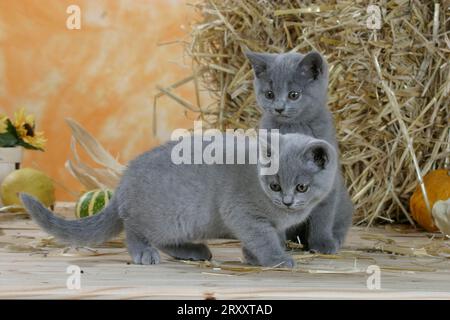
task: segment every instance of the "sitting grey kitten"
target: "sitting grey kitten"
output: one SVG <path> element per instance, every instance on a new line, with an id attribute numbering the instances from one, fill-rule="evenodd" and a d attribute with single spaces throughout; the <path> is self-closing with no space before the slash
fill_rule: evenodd
<path id="1" fill-rule="evenodd" d="M 305 55 L 295 53 L 275 54 L 246 52 L 254 71 L 254 86 L 257 102 L 264 112 L 259 127 L 266 129 L 279 129 L 280 133 L 300 133 L 326 140 L 338 150 L 338 145 L 332 115 L 327 106 L 328 68 L 325 59 L 318 53 L 313 51 Z M 340 172 L 333 186 L 333 191 L 314 209 L 308 221 L 302 225 L 289 231 L 288 238 L 295 241 L 299 237 L 307 250 L 325 253 L 334 253 L 339 250 L 351 225 L 353 206 Z"/>
<path id="2" fill-rule="evenodd" d="M 211 252 L 202 241 L 213 238 L 236 238 L 242 241 L 244 257 L 248 263 L 266 266 L 277 266 L 294 267 L 294 261 L 284 250 L 284 231 L 306 219 L 313 207 L 330 193 L 337 170 L 337 155 L 335 150 L 328 142 L 297 134 L 279 135 L 279 150 L 272 150 L 270 144 L 262 145 L 261 155 L 271 152 L 270 158 L 277 156 L 279 160 L 278 174 L 261 176 L 262 162 L 255 164 L 174 164 L 171 160 L 172 149 L 176 142 L 169 142 L 139 156 L 129 164 L 108 206 L 96 215 L 78 220 L 65 220 L 54 215 L 35 199 L 27 194 L 20 195 L 23 204 L 34 220 L 46 231 L 65 243 L 81 246 L 102 243 L 125 229 L 128 250 L 135 264 L 157 264 L 160 260 L 158 249 L 178 259 L 207 260 L 211 259 Z M 244 151 L 248 154 L 249 147 Z"/>

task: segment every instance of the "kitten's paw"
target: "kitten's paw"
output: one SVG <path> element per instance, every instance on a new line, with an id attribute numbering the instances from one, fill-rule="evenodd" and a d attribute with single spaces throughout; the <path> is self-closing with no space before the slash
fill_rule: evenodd
<path id="1" fill-rule="evenodd" d="M 188 243 L 175 246 L 164 246 L 160 247 L 161 250 L 175 258 L 175 259 L 186 260 L 200 261 L 211 260 L 212 254 L 207 245 L 199 243 Z"/>
<path id="2" fill-rule="evenodd" d="M 189 251 L 186 255 L 187 260 L 200 261 L 207 261 L 211 260 L 212 256 L 211 252 L 207 246 L 202 244 L 197 244 L 193 249 Z"/>
<path id="3" fill-rule="evenodd" d="M 337 242 L 331 239 L 325 240 L 327 239 L 322 239 L 324 240 L 319 240 L 313 241 L 309 243 L 309 251 L 314 253 L 329 254 L 335 254 L 339 249 Z"/>
<path id="4" fill-rule="evenodd" d="M 134 264 L 150 265 L 155 264 L 159 264 L 160 262 L 160 256 L 158 250 L 152 247 L 148 247 L 141 251 L 132 256 Z"/>
<path id="5" fill-rule="evenodd" d="M 242 248 L 243 254 L 246 263 L 251 265 L 269 267 L 292 268 L 295 266 L 295 262 L 291 256 L 287 255 L 281 255 L 277 257 L 264 258 L 262 257 L 258 258 L 246 248 Z M 264 262 L 260 262 L 260 260 L 263 261 Z"/>
<path id="6" fill-rule="evenodd" d="M 290 268 L 294 268 L 295 266 L 295 262 L 293 258 L 289 256 L 290 257 L 288 257 L 283 261 L 279 267 Z"/>
<path id="7" fill-rule="evenodd" d="M 250 265 L 259 265 L 259 263 L 257 259 L 248 249 L 244 248 L 242 250 L 244 258 L 245 263 L 246 263 Z"/>

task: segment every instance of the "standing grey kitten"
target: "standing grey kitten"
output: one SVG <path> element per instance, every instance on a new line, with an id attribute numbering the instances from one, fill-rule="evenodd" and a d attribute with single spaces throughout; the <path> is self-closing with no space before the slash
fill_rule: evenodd
<path id="1" fill-rule="evenodd" d="M 170 142 L 143 154 L 129 164 L 109 205 L 96 215 L 78 220 L 65 220 L 54 215 L 30 195 L 21 194 L 21 200 L 33 219 L 46 231 L 66 243 L 74 245 L 89 245 L 101 243 L 116 235 L 125 228 L 128 251 L 136 264 L 157 264 L 160 260 L 158 249 L 178 259 L 207 260 L 211 259 L 211 252 L 202 240 L 214 238 L 238 238 L 242 243 L 244 256 L 248 263 L 266 266 L 278 266 L 293 267 L 294 261 L 284 250 L 284 237 L 286 229 L 306 219 L 313 207 L 330 193 L 337 170 L 337 155 L 335 149 L 328 142 L 297 134 L 279 135 L 279 151 L 267 144 L 260 153 L 267 159 L 269 150 L 271 159 L 278 156 L 279 162 L 278 174 L 261 176 L 262 162 L 251 164 L 174 164 L 170 155 L 175 142 Z M 223 148 L 236 140 L 234 135 L 231 141 L 227 138 Z"/>
<path id="2" fill-rule="evenodd" d="M 332 115 L 327 106 L 328 68 L 325 59 L 318 53 L 313 51 L 305 55 L 296 53 L 274 54 L 247 52 L 247 56 L 251 62 L 254 72 L 254 86 L 257 102 L 264 112 L 259 127 L 266 129 L 279 129 L 281 133 L 301 133 L 325 140 L 331 144 L 338 150 L 338 145 Z M 342 245 L 351 223 L 353 212 L 353 206 L 340 172 L 333 186 L 333 191 L 313 211 L 308 221 L 302 226 L 289 231 L 288 238 L 295 241 L 298 235 L 308 250 L 324 253 L 335 253 Z"/>

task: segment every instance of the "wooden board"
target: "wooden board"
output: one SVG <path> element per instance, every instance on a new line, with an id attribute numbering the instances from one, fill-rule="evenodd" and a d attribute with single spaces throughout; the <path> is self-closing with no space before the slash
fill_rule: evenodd
<path id="1" fill-rule="evenodd" d="M 298 265 L 293 271 L 252 268 L 242 264 L 239 243 L 233 241 L 217 240 L 209 242 L 214 256 L 213 266 L 204 264 L 176 261 L 162 254 L 162 264 L 150 266 L 133 265 L 120 238 L 92 250 L 86 248 L 65 250 L 34 224 L 25 214 L 0 213 L 0 298 L 102 299 L 270 299 L 327 298 L 394 298 L 398 299 L 435 298 L 450 299 L 450 242 L 439 235 L 434 235 L 398 226 L 381 227 L 368 229 L 357 227 L 352 228 L 345 246 L 337 256 L 314 255 L 298 250 L 292 251 Z M 66 269 L 71 265 L 79 266 L 83 272 L 80 276 L 81 290 L 69 289 L 66 284 L 69 275 Z M 370 275 L 366 271 L 371 264 L 380 268 L 380 290 L 369 290 L 367 284 Z M 72 217 L 72 204 L 60 204 L 57 208 L 58 213 Z M 400 252 L 404 254 L 393 254 L 388 251 Z"/>

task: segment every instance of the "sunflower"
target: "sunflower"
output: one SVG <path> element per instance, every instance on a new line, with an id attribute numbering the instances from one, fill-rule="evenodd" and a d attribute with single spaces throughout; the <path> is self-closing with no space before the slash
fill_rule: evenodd
<path id="1" fill-rule="evenodd" d="M 13 124 L 17 132 L 19 138 L 22 138 L 28 135 L 32 135 L 32 133 L 34 130 L 35 123 L 33 115 L 25 115 L 25 112 L 23 107 L 16 112 L 14 114 L 14 119 Z"/>
<path id="2" fill-rule="evenodd" d="M 44 137 L 44 133 L 42 132 L 38 132 L 34 131 L 32 136 L 28 136 L 23 137 L 24 142 L 36 148 L 36 149 L 43 150 L 47 141 L 48 140 Z"/>
<path id="3" fill-rule="evenodd" d="M 25 114 L 24 108 L 22 108 L 14 114 L 14 120 L 13 124 L 16 130 L 18 137 L 28 144 L 37 149 L 43 150 L 44 147 L 47 140 L 44 137 L 43 132 L 35 132 L 35 123 L 34 116 Z"/>
<path id="4" fill-rule="evenodd" d="M 7 118 L 8 120 L 7 116 L 1 115 L 0 116 L 0 134 L 2 134 L 6 132 L 7 132 Z"/>

